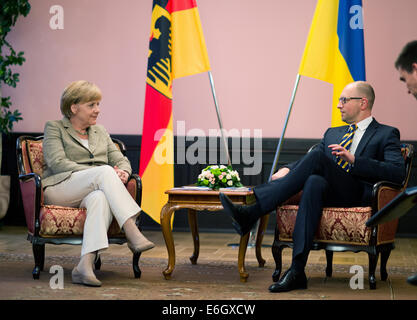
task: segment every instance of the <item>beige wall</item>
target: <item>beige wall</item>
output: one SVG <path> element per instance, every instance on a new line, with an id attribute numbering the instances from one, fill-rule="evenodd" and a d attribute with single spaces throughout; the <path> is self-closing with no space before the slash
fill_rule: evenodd
<path id="1" fill-rule="evenodd" d="M 97 83 L 103 91 L 102 111 L 100 122 L 106 126 L 110 133 L 125 134 L 142 134 L 142 124 L 151 11 L 151 0 L 31 0 L 32 10 L 28 17 L 20 19 L 8 38 L 16 50 L 23 50 L 27 59 L 24 65 L 15 69 L 22 77 L 16 89 L 5 88 L 3 93 L 11 95 L 14 106 L 22 112 L 24 119 L 15 126 L 15 131 L 30 132 L 42 131 L 45 120 L 61 118 L 59 110 L 59 97 L 64 87 L 73 80 L 86 79 Z M 263 137 L 280 137 L 296 76 L 316 4 L 316 0 L 266 0 L 262 1 L 244 0 L 199 0 L 198 4 L 223 121 L 225 129 L 250 129 L 252 136 L 255 129 L 262 129 Z M 417 11 L 417 0 L 364 0 L 365 46 L 367 77 L 376 90 L 375 117 L 381 122 L 397 126 L 405 139 L 417 140 L 417 101 L 407 93 L 404 84 L 400 82 L 393 64 L 400 50 L 406 42 L 417 39 L 417 22 L 414 16 Z M 207 73 L 174 80 L 173 86 L 174 132 L 178 121 L 185 121 L 186 131 L 197 128 L 209 135 L 209 129 L 217 129 L 218 125 Z M 286 137 L 299 138 L 319 138 L 330 123 L 331 85 L 320 81 L 302 77 Z M 54 4 L 64 7 L 64 30 L 53 30 L 49 27 L 50 9 Z"/>

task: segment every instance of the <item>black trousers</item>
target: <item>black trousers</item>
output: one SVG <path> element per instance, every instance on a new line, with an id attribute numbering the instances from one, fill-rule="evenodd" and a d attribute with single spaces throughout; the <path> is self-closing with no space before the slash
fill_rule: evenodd
<path id="1" fill-rule="evenodd" d="M 360 181 L 339 167 L 334 160 L 325 155 L 323 151 L 318 149 L 310 152 L 284 177 L 255 187 L 254 191 L 258 206 L 261 210 L 261 214 L 266 214 L 277 209 L 276 208 L 292 196 L 303 190 L 303 193 L 299 205 L 293 236 L 293 262 L 292 267 L 300 270 L 304 269 L 321 216 L 323 207 L 328 206 L 336 207 L 355 206 L 360 206 L 365 205 L 363 198 L 364 189 L 365 185 Z"/>

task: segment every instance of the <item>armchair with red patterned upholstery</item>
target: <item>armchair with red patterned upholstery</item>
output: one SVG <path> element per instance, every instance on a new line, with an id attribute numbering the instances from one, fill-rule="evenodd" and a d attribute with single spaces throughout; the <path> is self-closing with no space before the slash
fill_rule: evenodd
<path id="1" fill-rule="evenodd" d="M 44 162 L 42 149 L 43 137 L 22 136 L 17 139 L 17 156 L 19 179 L 24 211 L 28 230 L 28 240 L 32 243 L 35 265 L 32 274 L 34 279 L 39 279 L 40 273 L 44 269 L 45 251 L 45 244 L 63 244 L 78 245 L 82 244 L 83 230 L 86 214 L 86 208 L 79 208 L 65 207 L 53 205 L 44 205 L 43 198 L 42 177 Z M 141 205 L 142 189 L 141 180 L 138 175 L 132 174 L 126 186 L 126 187 L 139 206 Z M 123 232 L 114 218 L 108 230 L 108 236 L 109 244 L 125 244 L 127 240 Z M 141 272 L 139 265 L 140 252 L 133 255 L 133 269 L 135 278 L 140 278 Z M 115 144 L 124 155 L 126 152 L 126 148 L 123 142 L 117 139 L 111 138 Z M 101 265 L 100 257 L 95 264 L 95 269 L 100 269 Z M 140 223 L 140 214 L 136 221 L 138 228 Z"/>
<path id="2" fill-rule="evenodd" d="M 386 266 L 391 251 L 394 247 L 394 240 L 398 224 L 398 219 L 370 228 L 365 225 L 368 219 L 386 205 L 397 195 L 407 187 L 414 153 L 412 144 L 403 144 L 401 148 L 406 167 L 406 177 L 401 185 L 383 181 L 376 183 L 373 187 L 373 201 L 370 207 L 357 207 L 343 208 L 333 207 L 323 208 L 322 216 L 314 239 L 313 250 L 325 249 L 327 262 L 326 273 L 327 278 L 332 276 L 332 268 L 333 252 L 341 252 L 348 251 L 357 252 L 364 251 L 368 253 L 369 261 L 369 286 L 371 290 L 376 288 L 375 272 L 379 254 L 381 254 L 381 262 L 380 266 L 381 280 L 385 281 L 388 277 Z M 292 197 L 281 206 L 277 208 L 277 215 L 275 233 L 272 251 L 276 266 L 272 277 L 274 282 L 278 281 L 282 267 L 282 250 L 286 247 L 293 247 L 292 236 L 298 209 L 298 205 L 302 192 Z"/>

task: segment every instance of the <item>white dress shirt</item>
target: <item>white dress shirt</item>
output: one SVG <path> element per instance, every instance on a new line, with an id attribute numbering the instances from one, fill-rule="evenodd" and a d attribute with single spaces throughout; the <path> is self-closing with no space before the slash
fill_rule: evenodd
<path id="1" fill-rule="evenodd" d="M 361 121 L 356 124 L 358 127 L 354 134 L 351 146 L 349 152 L 354 155 L 357 148 L 362 137 L 370 123 L 373 121 L 373 117 L 371 116 Z"/>

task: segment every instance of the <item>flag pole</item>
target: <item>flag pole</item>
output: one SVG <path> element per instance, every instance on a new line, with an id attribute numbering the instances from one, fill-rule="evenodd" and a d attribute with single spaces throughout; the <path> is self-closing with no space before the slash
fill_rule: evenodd
<path id="1" fill-rule="evenodd" d="M 279 142 L 275 155 L 273 163 L 268 181 L 271 181 L 272 176 L 275 172 L 277 166 L 281 151 L 285 133 L 286 131 L 289 119 L 292 109 L 295 97 L 299 83 L 300 79 L 300 74 L 297 74 L 297 75 L 290 102 L 290 103 L 286 118 Z"/>
<path id="2" fill-rule="evenodd" d="M 228 147 L 227 141 L 223 133 L 223 127 L 219 109 L 216 95 L 213 78 L 211 72 L 212 71 L 208 71 L 209 78 L 212 92 L 213 97 L 217 115 L 219 125 L 221 134 L 221 138 L 222 138 L 227 157 L 229 167 L 231 164 L 231 162 Z"/>
<path id="3" fill-rule="evenodd" d="M 282 145 L 284 138 L 289 119 L 292 109 L 295 97 L 300 79 L 300 74 L 297 74 L 296 80 L 295 83 L 290 101 L 289 107 L 284 125 L 279 142 L 275 155 L 273 163 L 269 177 L 268 182 L 271 181 L 272 176 L 275 172 L 278 162 L 282 147 Z M 252 229 L 251 228 L 249 239 L 248 247 L 255 247 L 256 236 L 255 238 L 255 236 L 259 226 L 260 220 L 259 218 Z M 271 245 L 262 245 L 263 247 L 267 247 Z"/>

